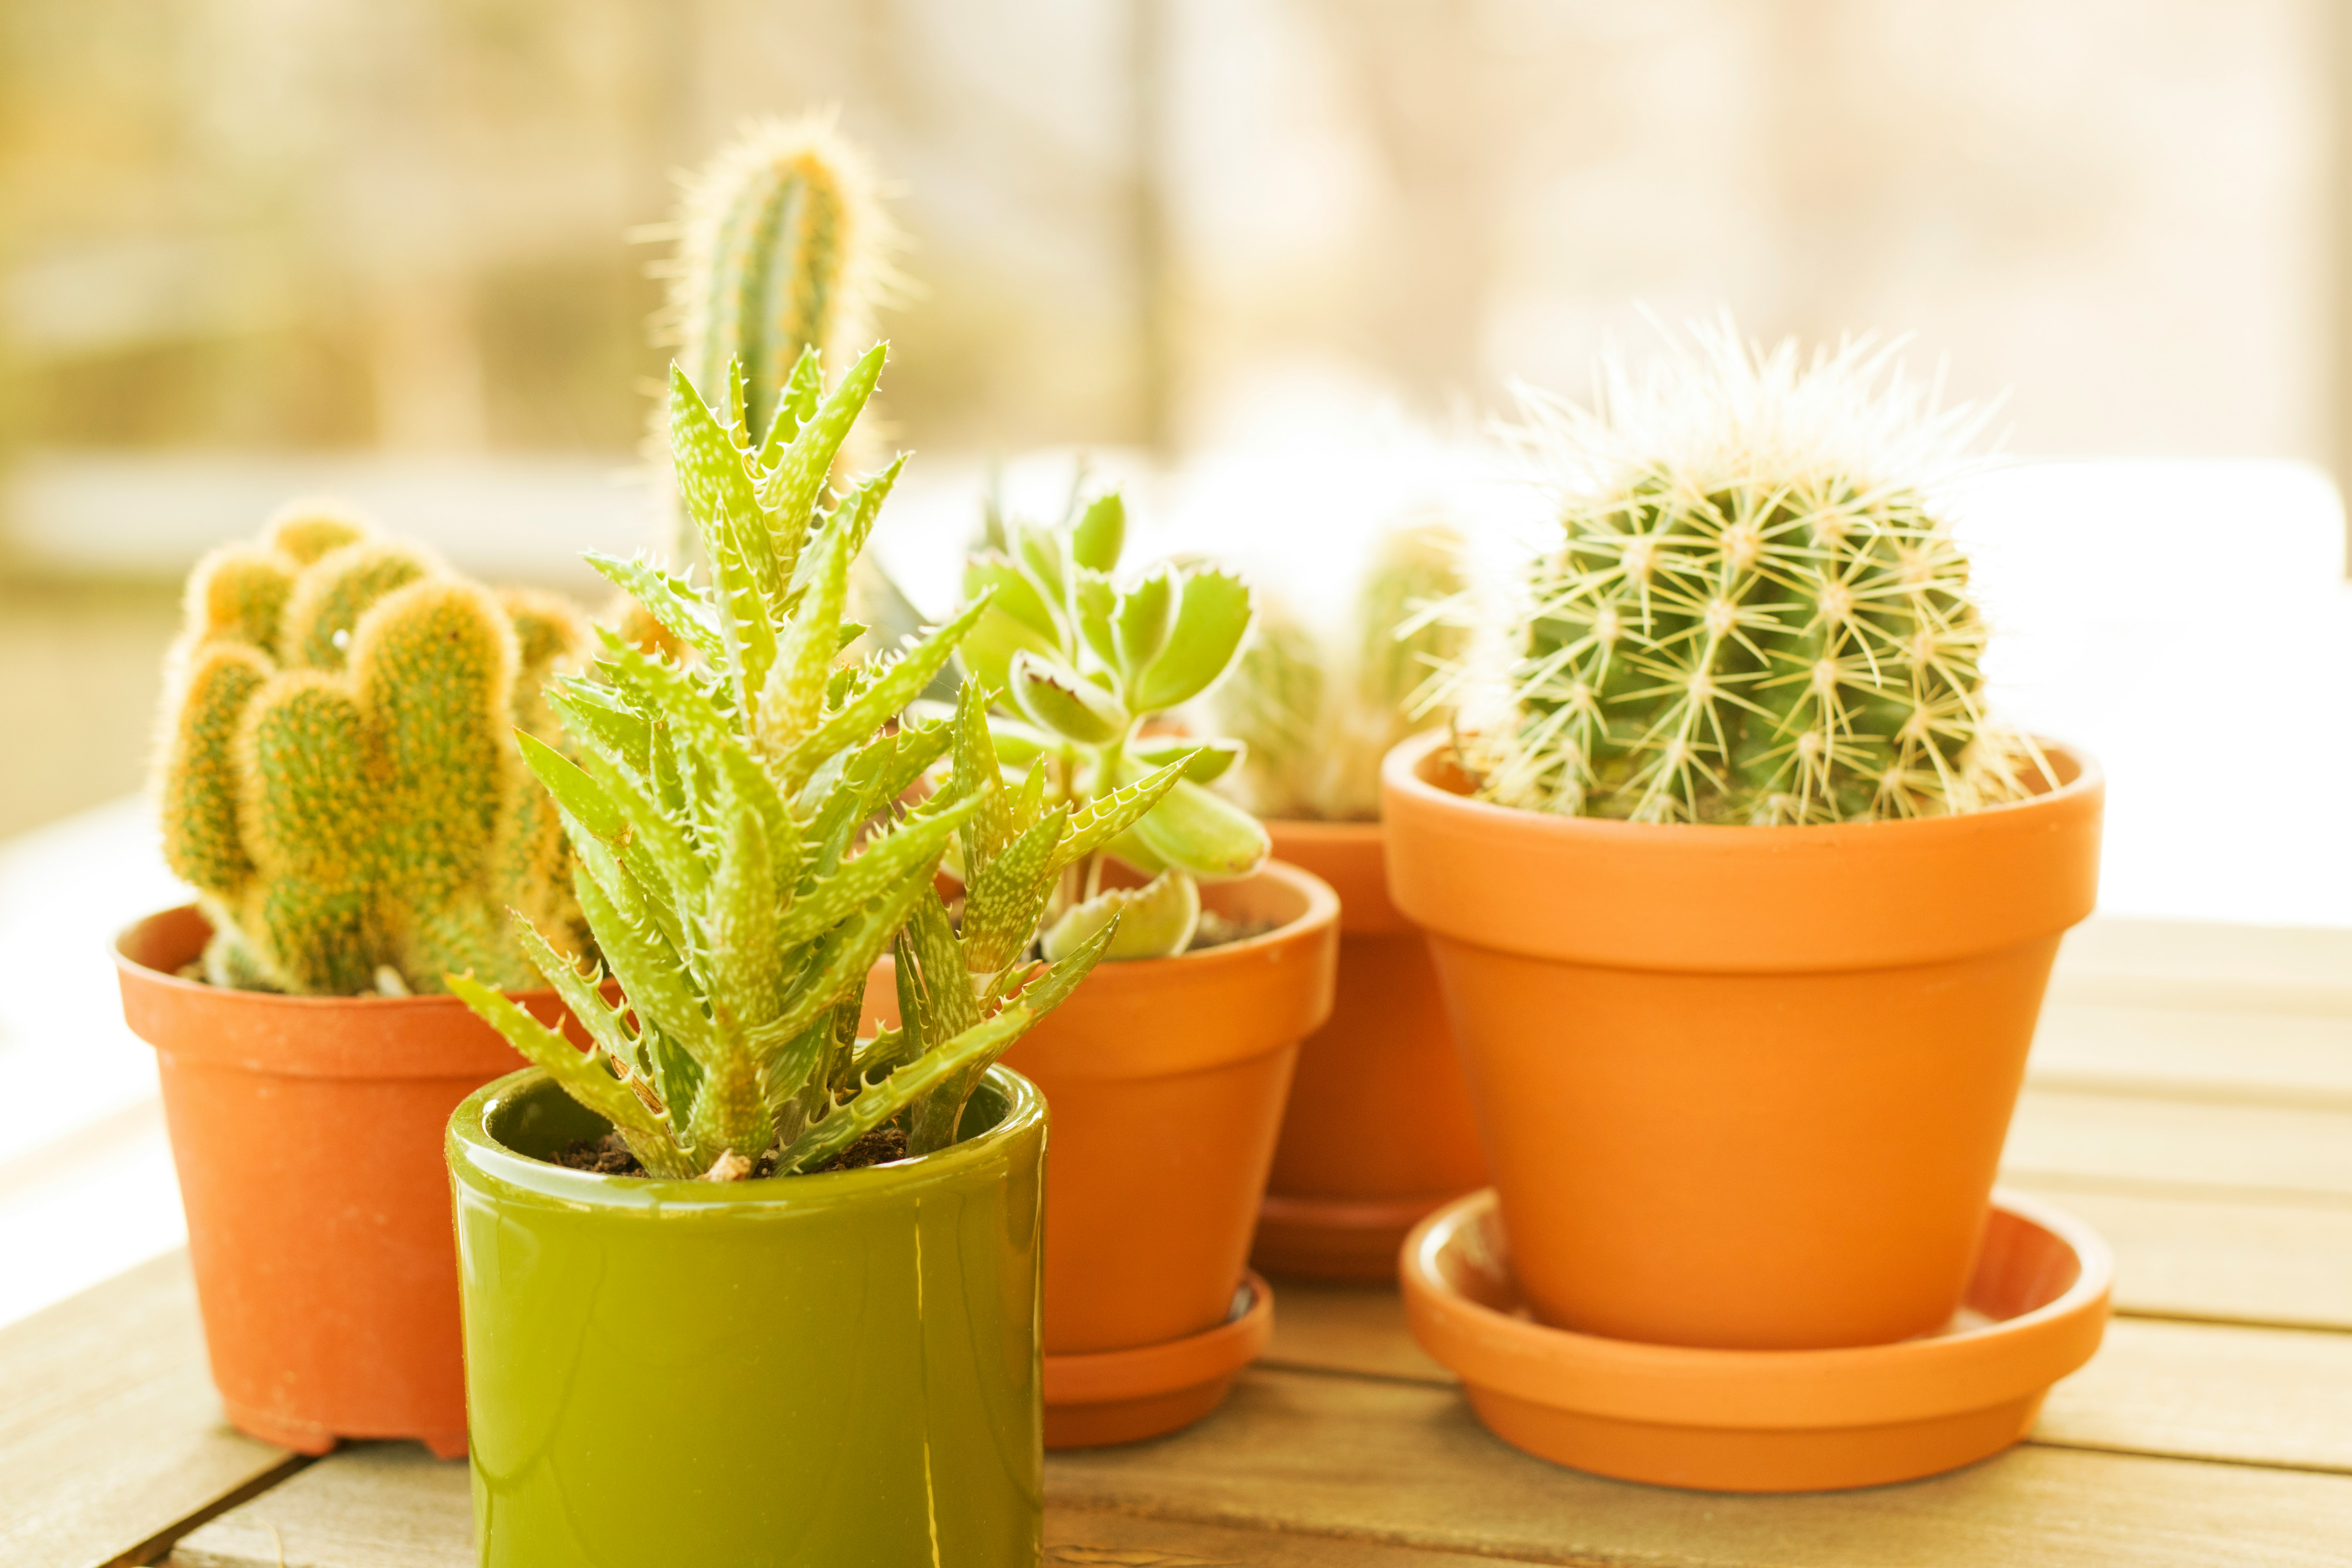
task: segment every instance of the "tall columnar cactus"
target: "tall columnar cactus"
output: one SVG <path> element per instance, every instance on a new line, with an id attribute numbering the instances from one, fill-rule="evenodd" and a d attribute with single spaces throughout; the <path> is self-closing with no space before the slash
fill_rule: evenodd
<path id="1" fill-rule="evenodd" d="M 483 983 L 453 974 L 449 985 L 582 1103 L 607 1118 L 649 1175 L 727 1180 L 819 1170 L 872 1134 L 898 1134 L 913 1155 L 954 1142 L 967 1098 L 986 1067 L 1076 985 L 1113 937 L 1108 929 L 1042 971 L 1026 958 L 1035 916 L 1067 858 L 1132 823 L 1138 795 L 1089 816 L 1041 815 L 975 760 L 969 729 L 903 711 L 989 609 L 982 599 L 908 648 L 842 662 L 839 654 L 864 629 L 844 619 L 851 571 L 904 458 L 819 508 L 825 476 L 877 379 L 884 354 L 877 345 L 819 403 L 819 359 L 806 353 L 785 381 L 774 420 L 755 441 L 738 367 L 717 410 L 674 368 L 667 420 L 682 495 L 717 581 L 709 588 L 645 560 L 588 559 L 667 630 L 678 658 L 611 634 L 592 673 L 555 682 L 550 693 L 580 760 L 526 739 L 524 755 L 563 817 L 580 904 L 625 1000 L 608 1007 L 562 938 L 519 922 L 530 957 L 595 1041 L 586 1056 Z M 932 880 L 956 834 L 994 857 L 997 874 L 950 924 Z M 856 1039 L 866 972 L 898 942 L 904 1026 Z M 924 773 L 953 752 L 954 773 L 910 805 Z"/>
<path id="2" fill-rule="evenodd" d="M 1201 911 L 1195 878 L 1235 878 L 1255 870 L 1271 847 L 1264 828 L 1244 812 L 1204 787 L 1241 757 L 1239 742 L 1152 732 L 1151 720 L 1203 694 L 1226 672 L 1253 621 L 1252 592 L 1236 575 L 1211 567 L 1161 563 L 1122 583 L 1113 581 L 1126 537 L 1123 500 L 1112 492 L 1052 527 L 991 519 L 989 541 L 967 566 L 966 593 L 992 593 L 993 603 L 961 652 L 972 713 L 1000 696 L 1010 711 L 989 720 L 1001 765 L 1018 780 L 1016 819 L 1035 822 L 1065 809 L 1077 821 L 1127 801 L 1138 790 L 1143 809 L 1129 828 L 1087 843 L 1038 911 L 1046 957 L 1074 950 L 1116 920 L 1120 922 L 1107 956 L 1117 960 L 1181 954 L 1193 938 Z M 1107 862 L 1116 859 L 1151 879 L 1137 889 L 1106 886 Z M 967 885 L 977 889 L 986 866 L 966 847 Z"/>
<path id="3" fill-rule="evenodd" d="M 1968 562 L 1930 498 L 1953 473 L 1982 417 L 1967 409 L 1939 409 L 1895 366 L 1890 350 L 1858 342 L 1801 361 L 1793 342 L 1768 353 L 1744 344 L 1727 322 L 1676 345 L 1642 379 L 1607 363 L 1594 408 L 1532 398 L 1528 435 L 1556 483 L 1562 541 L 1531 567 L 1522 604 L 1496 622 L 1489 680 L 1465 683 L 1458 751 L 1485 799 L 1537 809 L 1654 822 L 1791 825 L 1930 816 L 1971 810 L 2020 797 L 2035 765 L 2030 742 L 1987 717 L 1979 664 L 1986 626 L 1970 595 Z"/>
<path id="4" fill-rule="evenodd" d="M 1256 816 L 1283 819 L 1375 820 L 1380 815 L 1380 761 L 1398 741 L 1437 721 L 1414 700 L 1465 641 L 1462 628 L 1433 612 L 1464 589 L 1460 538 L 1439 521 L 1388 529 L 1380 538 L 1336 637 L 1320 636 L 1285 599 L 1269 595 L 1233 675 L 1217 688 L 1207 708 L 1215 726 L 1246 745 L 1245 756 L 1223 786 Z"/>
<path id="5" fill-rule="evenodd" d="M 563 846 L 518 765 L 512 727 L 545 729 L 538 686 L 584 651 L 588 630 L 579 613 L 553 595 L 510 595 L 505 604 L 413 546 L 383 537 L 337 510 L 307 504 L 283 511 L 257 542 L 227 544 L 201 563 L 188 583 L 186 626 L 171 657 L 157 775 L 167 863 L 198 890 L 216 931 L 204 960 L 214 984 L 320 995 L 438 987 L 445 970 L 470 966 L 509 984 L 528 973 L 498 910 L 526 907 L 554 925 L 576 925 Z"/>

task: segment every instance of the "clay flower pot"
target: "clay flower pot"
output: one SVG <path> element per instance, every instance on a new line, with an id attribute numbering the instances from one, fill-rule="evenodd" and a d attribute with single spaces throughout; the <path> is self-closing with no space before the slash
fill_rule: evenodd
<path id="1" fill-rule="evenodd" d="M 1271 1320 L 1244 1269 L 1300 1040 L 1326 1021 L 1332 1005 L 1339 904 L 1328 885 L 1296 868 L 1271 861 L 1251 878 L 1202 888 L 1203 906 L 1233 919 L 1278 923 L 1257 937 L 1170 959 L 1104 963 L 1009 1052 L 1005 1061 L 1037 1083 L 1052 1110 L 1053 1150 L 1047 1178 L 1045 1321 L 1047 1447 L 1126 1441 L 1179 1428 L 1210 1412 L 1264 1342 Z"/>
<path id="2" fill-rule="evenodd" d="M 1336 1003 L 1328 1022 L 1302 1043 L 1251 1259 L 1261 1269 L 1308 1278 L 1367 1283 L 1393 1283 L 1400 1246 L 1414 1225 L 1442 1204 L 1487 1184 L 1474 1116 L 1426 938 L 1389 900 L 1381 824 L 1273 821 L 1267 825 L 1276 858 L 1312 872 L 1332 886 L 1341 900 Z"/>
<path id="3" fill-rule="evenodd" d="M 461 1264 L 475 1516 L 483 1568 L 602 1568 L 604 1564 L 934 1563 L 951 1568 L 1029 1568 L 1040 1560 L 1043 1491 L 1037 1326 L 1045 1106 L 1033 1086 L 998 1067 L 971 1098 L 960 1143 L 919 1159 L 823 1174 L 720 1184 L 606 1176 L 562 1168 L 540 1158 L 609 1127 L 532 1068 L 474 1093 L 449 1121 L 446 1152 Z"/>
<path id="4" fill-rule="evenodd" d="M 231 1423 L 255 1436 L 303 1453 L 325 1453 L 340 1438 L 417 1437 L 445 1458 L 467 1451 L 457 1285 L 440 1140 L 450 1112 L 474 1089 L 520 1065 L 520 1058 L 453 996 L 318 998 L 229 990 L 179 978 L 175 971 L 199 955 L 211 930 L 197 910 L 184 906 L 133 924 L 115 944 L 125 1016 L 132 1030 L 154 1047 L 214 1379 Z M 552 992 L 520 998 L 544 1021 L 562 1016 Z"/>
<path id="5" fill-rule="evenodd" d="M 1782 828 L 1643 825 L 1517 811 L 1470 800 L 1437 734 L 1402 743 L 1383 763 L 1391 886 L 1399 907 L 1430 931 L 1522 1289 L 1539 1321 L 1588 1334 L 1703 1348 L 1797 1349 L 1887 1343 L 1941 1328 L 1960 1300 L 1986 1221 L 1993 1178 L 2059 938 L 2095 905 L 2104 781 L 2086 755 L 2050 747 L 2060 785 L 2026 802 L 1968 815 L 1899 822 Z"/>

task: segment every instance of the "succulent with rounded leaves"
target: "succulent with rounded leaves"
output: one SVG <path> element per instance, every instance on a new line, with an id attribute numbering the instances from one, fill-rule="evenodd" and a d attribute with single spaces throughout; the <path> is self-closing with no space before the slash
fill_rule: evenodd
<path id="1" fill-rule="evenodd" d="M 548 675 L 574 662 L 589 642 L 585 617 L 556 595 L 489 591 L 453 574 L 421 547 L 384 536 L 334 506 L 299 502 L 283 510 L 257 541 L 231 543 L 205 557 L 188 580 L 185 628 L 169 658 L 156 770 L 166 863 L 196 889 L 215 931 L 202 962 L 207 979 L 225 986 L 332 995 L 437 989 L 445 969 L 469 965 L 506 984 L 529 973 L 499 910 L 520 906 L 557 930 L 579 931 L 565 849 L 550 812 L 521 772 L 509 731 L 553 731 L 537 694 Z"/>
<path id="2" fill-rule="evenodd" d="M 1461 654 L 1464 629 L 1428 610 L 1449 602 L 1465 587 L 1460 537 L 1444 522 L 1423 521 L 1388 529 L 1380 536 L 1336 637 L 1322 636 L 1279 595 L 1264 593 L 1256 624 L 1231 676 L 1219 685 L 1204 707 L 1213 726 L 1244 743 L 1246 752 L 1219 786 L 1260 817 L 1287 820 L 1373 821 L 1381 816 L 1380 767 L 1386 752 L 1405 737 L 1442 721 L 1419 709 L 1414 699 L 1444 663 Z"/>
<path id="3" fill-rule="evenodd" d="M 1099 496 L 1053 527 L 991 517 L 987 542 L 967 565 L 966 594 L 993 593 L 992 604 L 958 655 L 976 703 L 996 699 L 1003 710 L 988 720 L 1000 764 L 1019 784 L 1015 799 L 1088 814 L 1138 788 L 1156 791 L 1147 811 L 1074 862 L 1040 912 L 1042 950 L 1050 959 L 1121 921 L 1107 956 L 1120 959 L 1169 956 L 1187 950 L 1201 910 L 1195 878 L 1238 878 L 1256 869 L 1271 847 L 1264 828 L 1245 812 L 1204 787 L 1241 758 L 1239 742 L 1153 731 L 1152 720 L 1206 693 L 1230 667 L 1254 618 L 1252 590 L 1235 574 L 1210 566 L 1165 563 L 1118 578 L 1127 527 L 1123 501 L 1116 492 Z M 1105 872 L 1114 859 L 1149 879 L 1138 889 L 1107 886 Z"/>
<path id="4" fill-rule="evenodd" d="M 1486 799 L 1533 809 L 1650 822 L 1788 825 L 1899 818 L 1969 811 L 2021 797 L 2040 763 L 2030 742 L 1987 714 L 1979 664 L 1987 628 L 1970 591 L 1969 563 L 1933 500 L 1983 421 L 1969 408 L 1939 409 L 1894 365 L 1891 350 L 1856 342 L 1803 362 L 1792 342 L 1769 352 L 1744 344 L 1727 321 L 1676 344 L 1642 379 L 1608 362 L 1592 408 L 1532 395 L 1527 440 L 1548 466 L 1558 500 L 1560 541 L 1531 566 L 1517 603 L 1485 618 L 1489 646 L 1456 683 L 1458 757 Z"/>
<path id="5" fill-rule="evenodd" d="M 960 963 L 908 964 L 903 1026 L 856 1038 L 866 973 L 892 945 L 928 956 L 944 918 L 932 879 L 951 836 L 1013 820 L 1000 779 L 961 775 L 909 805 L 909 789 L 955 743 L 955 728 L 903 712 L 988 609 L 974 603 L 905 650 L 841 658 L 864 628 L 845 619 L 852 566 L 905 459 L 824 500 L 824 477 L 877 380 L 885 352 L 877 345 L 824 397 L 814 350 L 795 364 L 762 434 L 748 424 L 744 375 L 733 365 L 716 409 L 674 367 L 667 421 L 683 497 L 716 581 L 705 587 L 647 560 L 588 559 L 667 634 L 650 648 L 611 632 L 592 672 L 555 683 L 547 698 L 576 747 L 577 762 L 527 738 L 524 757 L 551 798 L 576 858 L 576 896 L 624 999 L 610 1006 L 566 945 L 517 915 L 523 947 L 594 1042 L 586 1054 L 476 978 L 452 975 L 449 986 L 579 1101 L 606 1118 L 651 1176 L 728 1180 L 818 1170 L 869 1134 L 896 1127 L 914 1155 L 954 1142 L 968 1096 L 987 1067 L 1077 984 L 1111 939 L 1108 931 L 1044 969 L 1011 953 L 984 974 Z M 1051 858 L 1024 861 L 1002 884 L 1009 906 L 1045 897 Z M 961 942 L 998 946 L 986 911 L 968 906 Z M 909 920 L 932 935 L 908 947 Z"/>

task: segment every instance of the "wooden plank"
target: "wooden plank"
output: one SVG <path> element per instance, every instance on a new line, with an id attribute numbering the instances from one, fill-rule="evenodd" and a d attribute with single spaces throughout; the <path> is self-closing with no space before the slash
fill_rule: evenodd
<path id="1" fill-rule="evenodd" d="M 2021 1098 L 2003 1155 L 2004 1179 L 2022 1185 L 2093 1186 L 2103 1190 L 2203 1197 L 2229 1194 L 2335 1206 L 2352 1206 L 2352 1110 L 2206 1102 L 2029 1088 Z"/>
<path id="2" fill-rule="evenodd" d="M 2067 935 L 2053 977 L 2051 994 L 2055 1001 L 2352 1016 L 2352 931 L 2103 918 L 2095 918 Z"/>
<path id="3" fill-rule="evenodd" d="M 1559 1468 L 1521 1454 L 1486 1435 L 1453 1391 L 1422 1384 L 1260 1368 L 1244 1377 L 1223 1411 L 1182 1435 L 1131 1447 L 1048 1456 L 1048 1500 L 1056 1505 L 1536 1562 L 1612 1564 L 1704 1563 L 1715 1568 L 1884 1568 L 1887 1564 L 2032 1563 L 2036 1568 L 2341 1567 L 2352 1531 L 2352 1477 L 2028 1447 L 1944 1478 L 1856 1492 L 1765 1498 L 1697 1494 L 1608 1481 Z"/>
<path id="4" fill-rule="evenodd" d="M 2020 1184 L 2029 1191 L 2091 1224 L 2109 1242 L 2118 1260 L 2115 1300 L 2118 1310 L 2139 1314 L 2352 1331 L 2352 1208 L 2259 1202 L 2225 1197 L 2175 1197 Z"/>
<path id="5" fill-rule="evenodd" d="M 2352 1334 L 2189 1323 L 2126 1318 L 2111 1321 L 2105 1344 L 2088 1366 L 2053 1387 L 2033 1435 L 2037 1444 L 2352 1472 Z"/>
<path id="6" fill-rule="evenodd" d="M 2352 1016 L 2237 1011 L 2220 1012 L 2139 1005 L 2098 1005 L 2053 1001 L 2044 1007 L 2029 1067 L 2029 1081 L 2038 1088 L 2352 1110 Z"/>
<path id="7" fill-rule="evenodd" d="M 467 1467 L 433 1459 L 413 1445 L 356 1445 L 320 1462 L 289 1481 L 184 1538 L 169 1559 L 173 1568 L 472 1568 L 475 1559 Z M 1407 1548 L 1381 1548 L 1316 1535 L 1284 1534 L 1055 1506 L 1046 1511 L 1045 1563 L 1073 1568 L 1208 1568 L 1211 1564 L 1248 1563 L 1259 1568 L 1469 1568 L 1490 1559 Z"/>
<path id="8" fill-rule="evenodd" d="M 169 1560 L 173 1568 L 471 1568 L 475 1562 L 469 1475 L 466 1462 L 436 1460 L 415 1443 L 376 1443 L 348 1446 L 273 1489 L 181 1539 Z"/>
<path id="9" fill-rule="evenodd" d="M 305 1463 L 284 1450 L 244 1436 L 226 1426 L 210 1383 L 185 1255 L 175 1252 L 0 1331 L 0 1560 L 14 1568 L 83 1568 L 151 1561 L 181 1529 Z"/>

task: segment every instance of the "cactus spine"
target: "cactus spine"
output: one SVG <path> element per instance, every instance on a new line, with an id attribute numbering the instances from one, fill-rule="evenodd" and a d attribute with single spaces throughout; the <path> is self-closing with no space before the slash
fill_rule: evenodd
<path id="1" fill-rule="evenodd" d="M 2030 743 L 1987 717 L 1979 664 L 1986 626 L 1969 591 L 1968 562 L 1929 498 L 1954 474 L 1983 416 L 1967 408 L 1941 409 L 1895 365 L 1891 350 L 1859 342 L 1802 361 L 1793 342 L 1768 352 L 1744 344 L 1727 322 L 1696 331 L 1638 379 L 1615 362 L 1601 366 L 1601 395 L 1592 409 L 1533 396 L 1526 434 L 1556 486 L 1562 541 L 1531 567 L 1522 604 L 1500 620 L 1496 674 L 1458 721 L 1459 755 L 1486 799 L 1535 809 L 1652 822 L 1790 826 L 1968 812 L 2020 797 L 2034 761 Z"/>
<path id="2" fill-rule="evenodd" d="M 1208 705 L 1214 726 L 1246 745 L 1241 764 L 1228 777 L 1224 787 L 1255 815 L 1276 819 L 1375 820 L 1380 815 L 1380 761 L 1397 742 L 1437 721 L 1416 710 L 1414 698 L 1465 641 L 1461 627 L 1427 612 L 1462 591 L 1461 541 L 1449 526 L 1434 521 L 1394 527 L 1381 534 L 1338 636 L 1324 638 L 1279 595 L 1267 594 L 1252 637 L 1232 677 L 1214 691 Z"/>
<path id="3" fill-rule="evenodd" d="M 472 966 L 511 984 L 529 974 L 498 910 L 509 904 L 576 927 L 563 846 L 549 811 L 522 776 L 510 731 L 542 727 L 536 685 L 583 651 L 588 629 L 576 611 L 551 595 L 511 599 L 519 615 L 411 545 L 383 538 L 352 519 L 312 507 L 286 511 L 257 542 L 228 544 L 201 563 L 188 584 L 186 627 L 173 654 L 162 724 L 158 782 L 166 862 L 198 890 L 216 931 L 204 964 L 214 984 L 314 994 L 353 994 L 383 985 L 436 991 L 446 969 Z"/>

